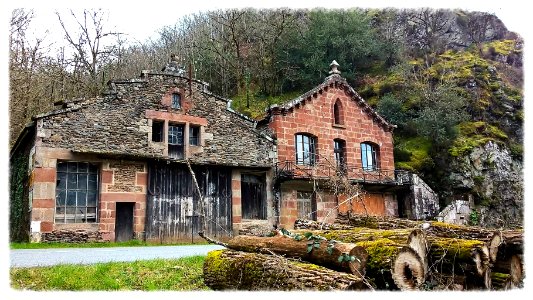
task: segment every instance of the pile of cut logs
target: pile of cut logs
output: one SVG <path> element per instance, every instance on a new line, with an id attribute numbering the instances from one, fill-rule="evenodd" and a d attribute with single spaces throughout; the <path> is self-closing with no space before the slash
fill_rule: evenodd
<path id="1" fill-rule="evenodd" d="M 524 275 L 522 260 L 523 254 L 523 230 L 491 230 L 478 227 L 456 225 L 437 222 L 423 222 L 387 217 L 340 215 L 333 224 L 297 219 L 294 230 L 276 230 L 269 236 L 236 236 L 223 245 L 228 249 L 209 252 L 204 264 L 204 283 L 213 290 L 434 290 L 503 290 L 522 287 Z"/>

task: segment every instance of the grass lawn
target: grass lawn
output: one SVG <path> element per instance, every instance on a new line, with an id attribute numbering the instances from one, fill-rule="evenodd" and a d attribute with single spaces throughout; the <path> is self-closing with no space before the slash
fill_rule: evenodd
<path id="1" fill-rule="evenodd" d="M 138 290 L 145 291 L 191 291 L 210 290 L 203 282 L 203 273 L 202 269 L 205 256 L 195 256 L 185 258 L 169 260 L 155 260 L 128 262 L 101 263 L 92 265 L 62 265 L 50 267 L 20 268 L 10 268 L 11 287 L 20 290 L 35 290 L 40 291 L 44 290 L 99 291 L 115 291 L 119 290 L 128 291 Z"/>
<path id="2" fill-rule="evenodd" d="M 193 244 L 191 243 L 177 243 L 171 244 L 167 243 L 147 242 L 142 241 L 138 240 L 133 240 L 126 242 L 99 242 L 77 243 L 64 243 L 60 242 L 42 243 L 10 243 L 10 249 L 36 249 L 59 248 L 90 248 L 113 247 L 146 246 L 159 246 L 182 245 L 204 245 L 208 244 L 207 241 L 201 241 Z"/>

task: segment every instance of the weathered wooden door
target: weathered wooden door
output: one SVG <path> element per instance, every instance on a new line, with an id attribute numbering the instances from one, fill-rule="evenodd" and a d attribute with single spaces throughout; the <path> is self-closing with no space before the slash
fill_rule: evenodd
<path id="1" fill-rule="evenodd" d="M 192 166 L 203 198 L 204 215 L 200 210 L 200 198 L 197 193 L 188 167 L 184 164 L 149 163 L 149 175 L 147 205 L 146 236 L 147 240 L 171 241 L 188 241 L 195 242 L 201 240 L 198 233 L 205 221 L 206 227 L 204 231 L 207 235 L 219 238 L 232 236 L 231 168 Z"/>
<path id="2" fill-rule="evenodd" d="M 131 202 L 117 202 L 116 205 L 115 231 L 115 242 L 122 242 L 132 240 L 134 232 L 133 229 L 133 215 L 134 207 L 135 203 Z"/>
<path id="3" fill-rule="evenodd" d="M 243 219 L 267 219 L 266 206 L 265 176 L 260 176 L 248 174 L 241 174 L 241 192 L 242 214 Z"/>

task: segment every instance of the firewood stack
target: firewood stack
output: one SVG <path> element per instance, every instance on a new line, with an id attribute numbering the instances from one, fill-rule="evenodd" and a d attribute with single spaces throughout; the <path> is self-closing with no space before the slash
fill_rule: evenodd
<path id="1" fill-rule="evenodd" d="M 507 230 L 499 231 L 469 226 L 461 226 L 437 222 L 421 222 L 389 217 L 357 216 L 340 215 L 334 224 L 329 224 L 297 219 L 294 230 L 279 230 L 275 236 L 265 237 L 239 235 L 228 241 L 226 249 L 210 252 L 204 264 L 204 283 L 215 290 L 429 290 L 503 290 L 522 287 L 524 275 L 522 259 L 523 255 L 523 230 Z"/>

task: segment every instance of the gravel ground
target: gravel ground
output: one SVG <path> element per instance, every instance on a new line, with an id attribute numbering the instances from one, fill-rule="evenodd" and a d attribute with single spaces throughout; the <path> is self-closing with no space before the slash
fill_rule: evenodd
<path id="1" fill-rule="evenodd" d="M 64 264 L 91 264 L 103 262 L 121 262 L 141 260 L 161 259 L 172 259 L 190 256 L 201 255 L 205 255 L 210 251 L 224 248 L 217 245 L 189 245 L 185 246 L 163 246 L 141 247 L 122 247 L 100 248 L 71 248 L 49 249 L 26 249 L 10 250 L 10 267 L 26 267 L 49 266 Z"/>

